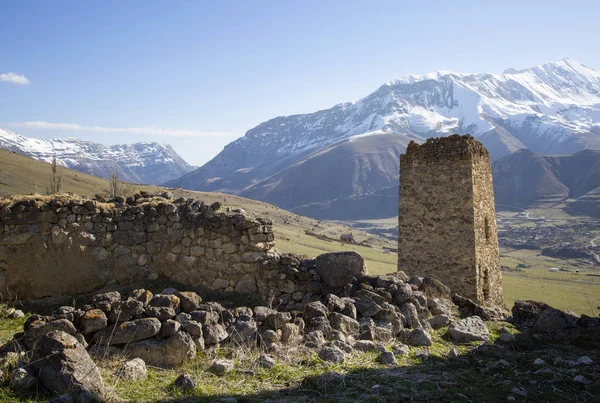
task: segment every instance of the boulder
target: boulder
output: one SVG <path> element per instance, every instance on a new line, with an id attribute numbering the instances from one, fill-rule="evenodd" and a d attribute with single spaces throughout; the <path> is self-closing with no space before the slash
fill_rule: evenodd
<path id="1" fill-rule="evenodd" d="M 180 375 L 179 375 L 173 383 L 173 387 L 183 391 L 187 391 L 195 388 L 196 384 L 193 380 L 189 374 L 185 373 Z"/>
<path id="2" fill-rule="evenodd" d="M 203 337 L 203 330 L 202 325 L 195 321 L 191 320 L 192 321 L 187 321 L 183 323 L 183 330 L 195 338 L 199 337 Z"/>
<path id="3" fill-rule="evenodd" d="M 107 318 L 105 314 L 102 310 L 98 309 L 87 310 L 80 318 L 79 321 L 80 332 L 83 334 L 88 334 L 104 329 L 107 325 Z"/>
<path id="4" fill-rule="evenodd" d="M 528 327 L 533 325 L 536 321 L 540 313 L 551 307 L 543 302 L 532 301 L 528 301 L 516 300 L 512 308 L 512 322 L 516 325 L 524 326 Z"/>
<path id="5" fill-rule="evenodd" d="M 488 341 L 490 338 L 490 334 L 485 324 L 481 318 L 477 316 L 470 316 L 472 317 L 465 318 L 451 324 L 448 330 L 449 334 L 453 340 L 459 343 L 465 343 L 473 341 Z"/>
<path id="6" fill-rule="evenodd" d="M 153 295 L 151 291 L 144 289 L 137 289 L 132 291 L 130 295 L 130 299 L 136 300 L 142 302 L 145 307 L 149 304 L 153 297 Z"/>
<path id="7" fill-rule="evenodd" d="M 228 332 L 230 336 L 230 341 L 235 344 L 247 345 L 249 346 L 256 345 L 256 341 L 257 331 L 258 328 L 256 322 L 250 318 L 249 320 L 245 320 L 237 319 L 233 324 L 228 327 Z M 293 325 L 289 323 L 285 325 Z"/>
<path id="8" fill-rule="evenodd" d="M 72 336 L 62 331 L 55 331 L 45 335 L 37 344 L 32 356 L 31 365 L 39 379 L 42 386 L 48 391 L 60 394 L 67 392 L 78 392 L 92 395 L 96 399 L 100 400 L 106 391 L 105 386 L 99 370 L 83 346 Z"/>
<path id="9" fill-rule="evenodd" d="M 253 313 L 254 317 L 257 322 L 263 322 L 268 316 L 277 312 L 276 310 L 266 307 L 262 306 L 258 306 L 253 309 Z"/>
<path id="10" fill-rule="evenodd" d="M 401 312 L 407 322 L 405 324 L 407 328 L 413 329 L 422 328 L 422 325 L 419 318 L 416 306 L 412 303 L 404 303 L 401 308 Z"/>
<path id="11" fill-rule="evenodd" d="M 315 269 L 325 284 L 331 287 L 342 287 L 348 283 L 353 279 L 364 275 L 368 272 L 364 260 L 361 255 L 353 251 L 346 251 L 344 252 L 335 252 L 323 254 L 317 257 L 315 263 Z"/>
<path id="12" fill-rule="evenodd" d="M 287 323 L 291 321 L 291 314 L 288 312 L 277 312 L 270 315 L 265 319 L 264 324 L 266 326 L 273 330 L 277 330 L 283 327 Z"/>
<path id="13" fill-rule="evenodd" d="M 115 303 L 109 315 L 108 319 L 109 323 L 120 323 L 128 321 L 139 315 L 142 315 L 144 312 L 144 302 L 139 300 L 133 299 L 128 299 L 128 300 Z"/>
<path id="14" fill-rule="evenodd" d="M 214 361 L 209 368 L 209 371 L 219 376 L 225 375 L 227 373 L 231 372 L 234 368 L 234 363 L 232 360 L 224 359 L 219 359 L 215 361 Z"/>
<path id="15" fill-rule="evenodd" d="M 27 323 L 23 341 L 28 349 L 34 349 L 36 344 L 42 337 L 51 332 L 58 331 L 62 331 L 70 335 L 75 335 L 77 332 L 73 324 L 66 319 L 60 319 L 49 322 L 46 322 L 42 320 L 35 320 Z"/>
<path id="16" fill-rule="evenodd" d="M 411 331 L 407 339 L 407 343 L 413 346 L 430 346 L 433 344 L 430 335 L 421 328 L 418 328 Z"/>
<path id="17" fill-rule="evenodd" d="M 337 312 L 332 312 L 329 316 L 329 321 L 332 328 L 340 331 L 346 334 L 355 334 L 359 332 L 359 322 L 352 318 Z"/>
<path id="18" fill-rule="evenodd" d="M 332 312 L 340 312 L 344 309 L 345 303 L 342 298 L 339 297 L 334 294 L 328 294 L 325 298 L 325 304 L 328 310 Z"/>
<path id="19" fill-rule="evenodd" d="M 120 301 L 121 301 L 121 297 L 120 293 L 116 291 L 111 291 L 113 292 L 108 292 L 94 295 L 91 300 L 92 305 L 97 308 L 102 310 L 106 313 L 109 313 L 113 305 Z"/>
<path id="20" fill-rule="evenodd" d="M 377 315 L 381 310 L 381 306 L 372 299 L 373 298 L 364 297 L 357 300 L 355 304 L 358 314 L 364 317 L 371 317 Z"/>
<path id="21" fill-rule="evenodd" d="M 355 349 L 360 351 L 367 352 L 375 351 L 377 346 L 377 344 L 370 340 L 360 340 L 355 343 L 354 347 Z"/>
<path id="22" fill-rule="evenodd" d="M 104 345 L 112 345 L 133 343 L 150 338 L 158 334 L 161 329 L 161 322 L 155 318 L 144 318 L 119 324 L 112 326 L 110 326 L 94 334 L 93 341 L 94 342 Z"/>
<path id="23" fill-rule="evenodd" d="M 538 316 L 534 324 L 533 328 L 536 332 L 547 333 L 545 334 L 555 335 L 571 327 L 575 327 L 575 318 L 562 311 L 550 307 L 542 311 Z"/>
<path id="24" fill-rule="evenodd" d="M 446 326 L 450 323 L 450 319 L 448 315 L 442 314 L 434 316 L 433 317 L 429 319 L 429 323 L 433 329 L 438 329 L 442 327 Z"/>
<path id="25" fill-rule="evenodd" d="M 304 341 L 307 347 L 312 348 L 318 348 L 322 346 L 325 342 L 325 340 L 324 336 L 322 332 L 318 330 L 304 334 Z"/>
<path id="26" fill-rule="evenodd" d="M 17 309 L 11 312 L 7 315 L 7 317 L 12 319 L 23 318 L 25 317 L 25 315 L 23 311 Z"/>
<path id="27" fill-rule="evenodd" d="M 323 334 L 327 334 L 331 329 L 331 325 L 329 321 L 326 317 L 320 316 L 313 318 L 309 320 L 306 326 L 306 328 L 308 332 L 315 331 L 317 330 L 322 332 Z"/>
<path id="28" fill-rule="evenodd" d="M 197 293 L 189 291 L 183 291 L 176 294 L 180 300 L 180 306 L 182 311 L 188 313 L 196 310 L 201 303 L 202 299 Z"/>
<path id="29" fill-rule="evenodd" d="M 328 309 L 324 304 L 319 301 L 314 301 L 305 305 L 304 310 L 304 320 L 309 321 L 316 317 L 327 317 L 329 313 Z"/>
<path id="30" fill-rule="evenodd" d="M 262 343 L 267 344 L 276 343 L 280 341 L 280 340 L 279 336 L 277 332 L 270 329 L 264 329 L 260 334 L 260 339 Z"/>
<path id="31" fill-rule="evenodd" d="M 393 353 L 396 355 L 404 356 L 408 356 L 410 353 L 409 347 L 403 344 L 397 344 L 392 347 Z"/>
<path id="32" fill-rule="evenodd" d="M 391 352 L 385 351 L 387 352 L 383 352 L 379 355 L 377 360 L 381 363 L 387 365 L 391 365 L 395 366 L 399 365 L 393 353 Z"/>
<path id="33" fill-rule="evenodd" d="M 149 304 L 152 307 L 165 307 L 172 308 L 175 310 L 179 310 L 180 306 L 180 298 L 173 294 L 155 294 Z"/>
<path id="34" fill-rule="evenodd" d="M 140 358 L 135 358 L 125 362 L 121 368 L 118 372 L 118 376 L 130 380 L 136 381 L 147 380 L 148 374 L 145 362 Z"/>
<path id="35" fill-rule="evenodd" d="M 335 346 L 328 345 L 323 347 L 319 352 L 319 356 L 322 360 L 331 362 L 336 363 L 342 363 L 345 359 L 345 353 L 339 348 Z"/>
<path id="36" fill-rule="evenodd" d="M 178 332 L 167 339 L 149 339 L 127 345 L 123 352 L 133 357 L 141 358 L 146 364 L 163 368 L 172 368 L 192 359 L 196 356 L 196 344 L 190 335 L 184 332 Z"/>
<path id="37" fill-rule="evenodd" d="M 168 338 L 178 332 L 181 327 L 182 326 L 180 322 L 171 319 L 167 319 L 167 320 L 162 322 L 161 325 L 160 333 L 159 334 L 161 338 Z"/>
<path id="38" fill-rule="evenodd" d="M 227 332 L 223 326 L 219 324 L 204 326 L 204 339 L 206 344 L 215 344 L 220 343 L 225 340 L 229 336 Z"/>
<path id="39" fill-rule="evenodd" d="M 285 343 L 291 343 L 299 340 L 300 336 L 300 329 L 298 325 L 294 323 L 286 323 L 281 329 L 282 333 L 281 337 L 281 341 Z"/>
<path id="40" fill-rule="evenodd" d="M 411 298 L 413 291 L 411 285 L 406 283 L 401 283 L 403 284 L 398 285 L 398 289 L 394 295 L 394 303 L 399 307 Z"/>
<path id="41" fill-rule="evenodd" d="M 147 317 L 156 318 L 162 321 L 176 317 L 176 312 L 174 308 L 170 307 L 160 307 L 150 306 L 145 309 L 145 314 Z"/>

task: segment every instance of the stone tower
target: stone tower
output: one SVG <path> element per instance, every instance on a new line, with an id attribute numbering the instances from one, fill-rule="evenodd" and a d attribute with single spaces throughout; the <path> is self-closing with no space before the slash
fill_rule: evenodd
<path id="1" fill-rule="evenodd" d="M 474 300 L 481 304 L 504 306 L 503 296 L 490 157 L 485 147 L 471 136 L 452 135 L 448 137 L 428 139 L 422 146 L 411 141 L 405 154 L 400 156 L 400 186 L 398 268 L 410 275 L 433 275 L 451 288 L 453 292 Z"/>

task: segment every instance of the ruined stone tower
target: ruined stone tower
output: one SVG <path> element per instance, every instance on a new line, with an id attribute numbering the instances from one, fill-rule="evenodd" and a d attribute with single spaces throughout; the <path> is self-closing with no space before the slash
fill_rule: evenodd
<path id="1" fill-rule="evenodd" d="M 411 141 L 405 154 L 400 157 L 399 247 L 398 254 L 398 268 L 410 275 L 433 275 L 450 287 L 452 291 L 486 305 L 503 305 L 503 298 L 490 157 L 485 147 L 471 136 L 452 135 L 448 137 L 428 139 L 425 144 L 419 145 Z"/>

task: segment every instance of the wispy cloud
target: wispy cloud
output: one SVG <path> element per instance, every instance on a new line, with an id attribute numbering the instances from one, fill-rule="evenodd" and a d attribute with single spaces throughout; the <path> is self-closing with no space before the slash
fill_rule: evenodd
<path id="1" fill-rule="evenodd" d="M 18 122 L 8 123 L 7 126 L 14 128 L 20 128 L 46 130 L 73 131 L 87 131 L 109 133 L 140 134 L 175 137 L 236 137 L 237 134 L 230 132 L 216 132 L 196 130 L 186 130 L 151 127 L 138 127 L 120 128 L 96 126 L 89 126 L 73 123 L 60 123 L 40 121 L 29 121 L 25 122 Z"/>
<path id="2" fill-rule="evenodd" d="M 30 81 L 23 75 L 10 72 L 6 72 L 8 73 L 0 73 L 0 81 L 9 82 L 13 84 L 26 85 L 30 84 Z"/>

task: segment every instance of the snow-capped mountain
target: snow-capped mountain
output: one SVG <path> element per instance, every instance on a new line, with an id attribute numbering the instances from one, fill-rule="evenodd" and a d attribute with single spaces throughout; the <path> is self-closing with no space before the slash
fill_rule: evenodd
<path id="1" fill-rule="evenodd" d="M 600 148 L 600 72 L 571 59 L 564 59 L 523 70 L 508 69 L 501 74 L 440 72 L 417 76 L 408 76 L 385 84 L 369 95 L 355 102 L 345 103 L 315 113 L 274 118 L 248 131 L 245 136 L 231 143 L 209 163 L 169 184 L 200 190 L 217 190 L 255 197 L 291 208 L 310 201 L 304 196 L 310 192 L 312 202 L 325 201 L 319 198 L 318 184 L 332 175 L 337 177 L 330 182 L 339 184 L 352 175 L 353 184 L 359 184 L 378 170 L 390 168 L 373 165 L 373 159 L 355 158 L 362 151 L 357 147 L 352 147 L 354 166 L 343 166 L 347 174 L 339 173 L 335 165 L 329 166 L 323 154 L 346 143 L 360 140 L 364 146 L 371 136 L 381 146 L 384 137 L 391 144 L 403 146 L 411 139 L 421 141 L 429 137 L 470 133 L 484 143 L 495 160 L 524 147 L 541 154 L 571 153 L 586 148 Z M 314 158 L 319 158 L 324 169 L 313 181 L 310 189 L 295 188 L 284 191 L 286 172 L 295 172 L 294 177 L 304 178 L 314 164 Z M 350 186 L 346 192 L 340 192 L 339 197 L 355 196 L 370 190 L 368 186 Z M 397 164 L 392 171 L 378 176 L 387 178 L 390 186 L 397 184 Z"/>
<path id="2" fill-rule="evenodd" d="M 113 170 L 118 170 L 122 180 L 130 182 L 149 184 L 159 184 L 179 177 L 195 168 L 182 159 L 168 144 L 161 144 L 154 142 L 145 142 L 130 144 L 108 146 L 75 138 L 61 138 L 46 140 L 26 137 L 11 131 L 0 129 L 0 148 L 26 155 L 41 161 L 51 162 L 55 155 L 59 165 L 86 173 L 101 177 L 108 178 Z"/>

